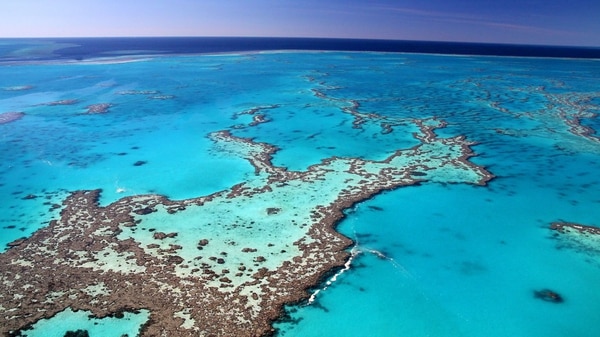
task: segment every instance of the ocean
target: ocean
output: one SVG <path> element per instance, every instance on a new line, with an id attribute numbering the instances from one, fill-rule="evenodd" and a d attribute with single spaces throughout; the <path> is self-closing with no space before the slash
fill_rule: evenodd
<path id="1" fill-rule="evenodd" d="M 441 42 L 398 40 L 338 39 L 332 38 L 284 38 L 212 37 L 148 37 L 112 38 L 72 38 L 4 39 L 0 46 L 0 61 L 17 60 L 79 60 L 92 59 L 100 57 L 138 55 L 142 54 L 163 55 L 260 51 L 280 51 L 284 50 L 309 51 L 342 51 L 411 53 L 508 56 L 573 58 L 600 58 L 600 48 L 567 46 L 522 45 L 479 43 Z"/>
<path id="2" fill-rule="evenodd" d="M 0 332 L 10 336 L 61 336 L 80 329 L 92 336 L 145 336 L 160 331 L 173 335 L 216 335 L 221 323 L 247 335 L 306 336 L 599 336 L 600 311 L 600 175 L 600 88 L 600 48 L 495 45 L 371 40 L 248 38 L 97 38 L 93 39 L 0 39 L 0 260 Z M 331 226 L 350 241 L 327 231 Z"/>

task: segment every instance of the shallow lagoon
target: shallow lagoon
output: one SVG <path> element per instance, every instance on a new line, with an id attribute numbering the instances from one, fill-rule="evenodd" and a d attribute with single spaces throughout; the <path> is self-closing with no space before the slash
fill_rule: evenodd
<path id="1" fill-rule="evenodd" d="M 0 112 L 24 111 L 24 118 L 0 126 L 1 179 L 0 243 L 4 244 L 35 231 L 57 216 L 67 191 L 102 188 L 102 205 L 124 196 L 155 193 L 178 199 L 210 194 L 251 178 L 255 171 L 246 161 L 218 150 L 207 136 L 211 132 L 228 129 L 235 135 L 278 146 L 273 163 L 300 171 L 330 156 L 358 157 L 380 161 L 395 150 L 415 146 L 414 127 L 403 119 L 437 117 L 450 124 L 436 133 L 444 137 L 463 135 L 477 143 L 472 161 L 489 169 L 497 177 L 486 186 L 432 183 L 389 191 L 356 206 L 339 225 L 339 231 L 356 241 L 357 254 L 349 269 L 316 295 L 314 302 L 289 308 L 289 320 L 276 323 L 280 336 L 370 335 L 507 336 L 596 336 L 600 309 L 600 295 L 593 290 L 600 280 L 600 262 L 597 252 L 555 236 L 549 223 L 560 220 L 598 226 L 600 197 L 598 186 L 600 143 L 594 134 L 578 134 L 571 131 L 569 121 L 577 120 L 592 128 L 597 123 L 600 65 L 596 61 L 333 52 L 329 53 L 268 53 L 233 55 L 164 57 L 122 64 L 32 64 L 1 67 L 0 87 L 23 90 L 0 90 Z M 564 303 L 549 303 L 533 297 L 534 290 L 552 288 L 565 298 Z M 85 115 L 87 105 L 113 103 L 106 114 Z M 249 127 L 253 115 L 242 113 L 257 107 L 268 121 Z M 357 102 L 365 122 L 357 128 L 353 124 L 357 117 L 346 108 Z M 381 125 L 393 117 L 392 133 Z M 47 104 L 72 99 L 71 104 Z M 314 93 L 325 93 L 330 99 L 324 100 Z"/>

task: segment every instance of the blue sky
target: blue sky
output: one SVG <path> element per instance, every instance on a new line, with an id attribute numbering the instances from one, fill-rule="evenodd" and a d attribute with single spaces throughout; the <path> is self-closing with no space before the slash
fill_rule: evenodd
<path id="1" fill-rule="evenodd" d="M 69 37 L 92 36 L 259 36 L 363 38 L 509 43 L 561 45 L 600 46 L 600 0 L 407 0 L 403 1 L 381 0 L 152 0 L 0 0 L 0 37 Z"/>

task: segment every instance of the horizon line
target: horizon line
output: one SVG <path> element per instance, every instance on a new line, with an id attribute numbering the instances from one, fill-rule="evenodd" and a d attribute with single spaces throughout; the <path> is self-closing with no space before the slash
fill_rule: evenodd
<path id="1" fill-rule="evenodd" d="M 213 38 L 260 39 L 286 39 L 341 40 L 366 41 L 410 42 L 438 43 L 459 44 L 482 45 L 494 45 L 517 46 L 521 46 L 525 47 L 529 46 L 538 47 L 561 48 L 599 49 L 600 45 L 560 45 L 527 43 L 495 42 L 444 40 L 423 40 L 405 39 L 362 37 L 321 37 L 299 36 L 291 36 L 287 37 L 281 36 L 246 36 L 224 35 L 222 36 L 210 35 L 141 35 L 137 36 L 133 35 L 126 35 L 112 36 L 107 36 L 26 36 L 20 37 L 14 36 L 0 37 L 0 40 L 4 39 L 9 40 L 29 40 L 42 39 L 46 40 L 53 39 L 107 39 L 111 38 L 118 39 L 141 39 L 164 38 Z"/>

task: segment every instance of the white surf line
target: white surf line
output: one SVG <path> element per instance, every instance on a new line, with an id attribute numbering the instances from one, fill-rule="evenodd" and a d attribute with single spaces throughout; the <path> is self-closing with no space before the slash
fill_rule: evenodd
<path id="1" fill-rule="evenodd" d="M 364 247 L 361 248 L 358 240 L 358 236 L 353 225 L 352 227 L 354 235 L 354 240 L 355 244 L 352 248 L 350 252 L 350 258 L 346 262 L 343 268 L 333 275 L 330 279 L 326 281 L 323 287 L 313 292 L 309 298 L 306 305 L 311 305 L 315 301 L 317 296 L 320 292 L 328 289 L 342 274 L 350 269 L 353 261 L 359 254 L 364 253 L 370 253 L 377 256 L 379 258 L 384 259 L 388 261 L 392 264 L 394 268 L 398 270 L 406 277 L 413 278 L 413 275 L 401 265 L 394 259 L 377 250 Z"/>
<path id="2" fill-rule="evenodd" d="M 308 300 L 306 306 L 311 305 L 315 301 L 318 294 L 322 291 L 326 290 L 344 273 L 350 269 L 353 261 L 359 254 L 365 253 L 369 253 L 374 255 L 382 259 L 389 261 L 395 269 L 399 270 L 404 277 L 414 278 L 412 274 L 394 259 L 385 255 L 385 254 L 380 251 L 373 249 L 363 248 L 357 244 L 350 251 L 351 255 L 344 265 L 344 267 L 336 273 L 328 280 L 327 280 L 322 288 L 318 289 L 312 293 Z"/>
<path id="3" fill-rule="evenodd" d="M 307 305 L 311 305 L 315 300 L 317 295 L 322 291 L 324 291 L 336 281 L 338 277 L 348 270 L 350 269 L 353 259 L 362 252 L 356 244 L 350 251 L 351 255 L 344 265 L 344 267 L 336 273 L 326 282 L 324 287 L 313 292 L 308 300 Z"/>
<path id="4" fill-rule="evenodd" d="M 353 239 L 355 243 L 350 252 L 350 257 L 344 265 L 344 267 L 335 274 L 326 282 L 324 287 L 313 292 L 309 298 L 306 305 L 311 305 L 315 300 L 317 295 L 322 291 L 326 290 L 332 283 L 336 281 L 339 276 L 345 272 L 350 269 L 353 259 L 358 255 L 363 252 L 359 248 L 359 242 L 357 233 L 354 224 L 354 218 L 351 223 L 351 227 L 353 232 Z M 356 211 L 359 206 L 355 205 L 354 206 L 351 211 L 352 213 Z"/>

